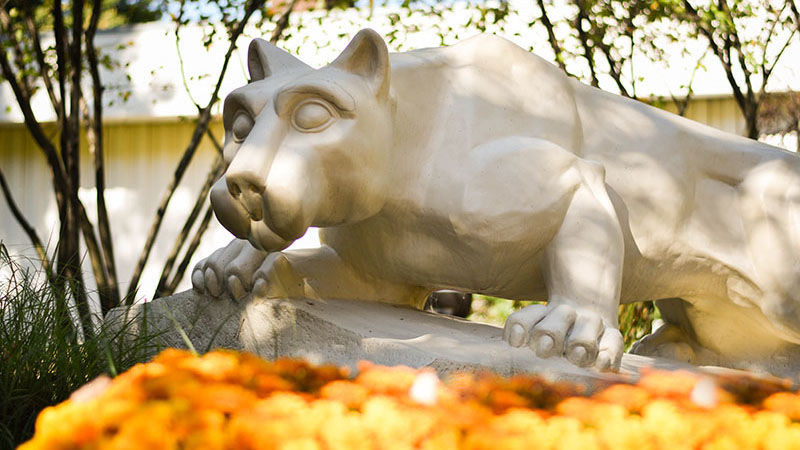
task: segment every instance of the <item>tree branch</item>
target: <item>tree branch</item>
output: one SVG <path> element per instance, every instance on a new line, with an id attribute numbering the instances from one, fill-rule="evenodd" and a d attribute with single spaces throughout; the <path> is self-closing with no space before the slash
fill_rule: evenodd
<path id="1" fill-rule="evenodd" d="M 292 0 L 285 11 L 281 16 L 276 23 L 276 26 L 270 38 L 270 42 L 274 45 L 277 44 L 286 28 L 288 27 L 289 23 L 290 16 L 296 5 L 299 0 Z"/>
<path id="2" fill-rule="evenodd" d="M 2 168 L 0 168 L 0 187 L 11 212 L 17 222 L 26 234 L 31 242 L 41 262 L 43 268 L 49 280 L 54 280 L 54 275 L 51 264 L 43 245 L 35 230 L 26 219 L 14 200 L 5 178 Z"/>
<path id="3" fill-rule="evenodd" d="M 763 74 L 765 67 L 768 47 L 771 40 L 774 34 L 774 31 L 777 26 L 780 17 L 788 6 L 788 2 L 783 5 L 780 11 L 776 14 L 775 21 L 773 21 L 767 33 L 766 38 L 763 43 L 762 46 L 761 64 L 760 65 Z M 769 12 L 775 12 L 771 5 L 767 1 L 766 6 Z"/>
<path id="4" fill-rule="evenodd" d="M 691 100 L 693 93 L 693 85 L 696 74 L 702 65 L 702 61 L 705 57 L 707 53 L 707 49 L 696 63 L 689 80 L 687 87 L 687 93 L 684 99 L 678 99 L 675 95 L 670 92 L 671 97 L 676 106 L 678 115 L 684 116 Z"/>
<path id="5" fill-rule="evenodd" d="M 25 95 L 18 83 L 15 75 L 11 67 L 5 52 L 0 52 L 0 68 L 4 77 L 11 87 L 18 105 L 23 115 L 24 121 L 29 132 L 43 152 L 48 164 L 54 181 L 57 201 L 59 205 L 63 205 L 66 199 L 66 178 L 64 169 L 55 146 L 48 138 L 44 132 L 34 114 L 30 104 L 30 98 Z"/>
<path id="6" fill-rule="evenodd" d="M 575 3 L 578 8 L 578 13 L 575 20 L 575 28 L 578 33 L 579 39 L 583 48 L 584 56 L 589 66 L 591 79 L 591 85 L 595 87 L 599 87 L 599 82 L 594 64 L 594 57 L 591 46 L 588 42 L 590 38 L 583 28 L 583 21 L 589 19 L 585 8 L 585 4 L 583 0 L 575 0 Z"/>
<path id="7" fill-rule="evenodd" d="M 731 53 L 732 49 L 736 50 L 738 64 L 744 75 L 744 79 L 746 88 L 746 94 L 748 102 L 752 103 L 755 99 L 753 98 L 754 92 L 752 85 L 752 73 L 748 68 L 744 56 L 743 48 L 735 21 L 728 4 L 726 0 L 719 1 L 721 7 L 725 13 L 731 25 L 731 29 L 729 33 L 725 33 L 726 46 L 729 60 L 732 60 Z"/>
<path id="8" fill-rule="evenodd" d="M 54 31 L 55 45 L 57 60 L 57 78 L 59 89 L 59 97 L 62 101 L 59 104 L 59 108 L 57 116 L 59 117 L 59 125 L 62 129 L 66 124 L 67 117 L 66 110 L 66 73 L 67 61 L 65 55 L 65 48 L 66 44 L 64 34 L 64 29 L 63 14 L 61 0 L 57 0 L 53 1 Z M 61 145 L 63 150 L 66 146 L 64 133 L 62 133 Z"/>
<path id="9" fill-rule="evenodd" d="M 83 14 L 84 4 L 83 0 L 72 0 L 72 42 L 69 46 L 70 68 L 70 109 L 68 119 L 68 125 L 69 153 L 62 149 L 62 153 L 71 189 L 77 192 L 80 184 L 80 112 L 79 107 L 82 96 L 81 78 L 82 64 Z"/>
<path id="10" fill-rule="evenodd" d="M 165 278 L 169 273 L 174 262 L 170 262 L 169 269 L 162 272 L 162 278 L 159 282 L 159 288 L 154 295 L 154 298 L 162 296 L 171 295 L 176 289 L 185 272 L 190 261 L 199 245 L 201 239 L 207 229 L 213 211 L 209 205 L 204 216 L 177 269 L 168 283 Z M 225 168 L 222 146 L 209 128 L 207 131 L 207 136 L 214 146 L 217 152 L 218 158 L 217 162 L 220 166 L 215 166 L 209 174 L 204 191 L 198 197 L 195 207 L 199 213 L 199 208 L 208 203 L 206 200 L 210 188 L 216 180 L 223 175 Z M 193 224 L 196 219 L 196 216 L 190 220 L 187 219 L 187 224 Z M 191 230 L 184 228 L 187 234 Z M 174 255 L 177 257 L 177 245 Z M 185 237 L 182 237 L 182 241 L 185 241 Z M 195 212 L 193 209 L 192 213 L 194 216 Z M 184 242 L 179 245 L 183 246 Z"/>
<path id="11" fill-rule="evenodd" d="M 102 0 L 94 0 L 89 25 L 86 31 L 86 50 L 92 84 L 93 100 L 93 113 L 88 130 L 88 138 L 94 159 L 96 197 L 99 234 L 103 260 L 107 273 L 109 297 L 105 303 L 101 302 L 101 311 L 103 315 L 112 307 L 119 305 L 120 297 L 110 224 L 105 198 L 105 167 L 102 117 L 103 113 L 102 97 L 104 89 L 100 76 L 97 52 L 94 42 L 101 10 Z"/>
<path id="12" fill-rule="evenodd" d="M 40 77 L 41 77 L 52 106 L 57 115 L 61 113 L 60 101 L 56 96 L 48 70 L 48 65 L 46 62 L 44 53 L 42 49 L 39 30 L 34 21 L 33 9 L 29 7 L 24 9 L 25 13 L 24 18 L 28 33 L 32 37 L 34 53 L 38 64 Z M 64 120 L 63 117 L 59 119 Z"/>
<path id="13" fill-rule="evenodd" d="M 167 288 L 166 292 L 174 292 L 187 269 L 191 259 L 199 245 L 202 237 L 207 229 L 211 219 L 213 211 L 210 205 L 207 208 L 203 218 L 184 256 Z"/>
<path id="14" fill-rule="evenodd" d="M 19 79 L 20 85 L 26 96 L 30 97 L 33 93 L 32 82 L 29 75 L 25 73 L 24 51 L 20 45 L 20 43 L 16 38 L 14 29 L 12 25 L 12 20 L 8 12 L 5 8 L 0 8 L 0 24 L 6 32 L 4 33 L 4 37 L 11 45 L 14 55 L 14 61 L 21 75 Z"/>
<path id="15" fill-rule="evenodd" d="M 548 16 L 544 2 L 544 0 L 537 0 L 537 2 L 541 12 L 541 20 L 547 31 L 550 45 L 555 55 L 556 62 L 565 73 L 567 72 L 563 56 L 563 51 L 560 46 L 554 32 L 554 27 Z"/>
<path id="16" fill-rule="evenodd" d="M 167 290 L 170 274 L 180 251 L 186 240 L 204 205 L 208 203 L 208 195 L 212 186 L 223 174 L 226 166 L 221 154 L 217 154 L 214 164 L 208 174 L 203 186 L 198 194 L 192 209 L 176 239 L 175 243 L 163 267 L 159 282 L 152 298 L 158 298 L 172 293 Z M 217 146 L 218 144 L 211 134 L 209 129 L 209 134 Z"/>
<path id="17" fill-rule="evenodd" d="M 61 0 L 54 0 L 52 7 L 54 22 L 53 30 L 57 61 L 57 78 L 60 102 L 57 115 L 60 134 L 59 140 L 61 155 L 58 159 L 58 166 L 60 170 L 61 183 L 54 185 L 59 212 L 60 227 L 59 234 L 59 243 L 57 261 L 59 277 L 65 269 L 68 259 L 65 255 L 66 240 L 62 239 L 65 235 L 65 229 L 70 216 L 70 204 L 72 195 L 67 174 L 67 169 L 64 163 L 64 152 L 69 152 L 69 143 L 65 129 L 67 128 L 66 99 L 66 87 L 67 77 L 66 73 L 68 61 L 65 55 L 66 41 L 64 20 Z"/>
<path id="18" fill-rule="evenodd" d="M 180 46 L 180 30 L 182 26 L 181 20 L 184 12 L 184 3 L 180 2 L 180 10 L 177 18 L 176 19 L 176 27 L 174 31 L 175 35 L 175 46 L 178 59 L 181 78 L 184 90 L 192 103 L 193 103 L 199 112 L 202 108 L 194 98 L 188 85 L 184 67 L 184 62 Z"/>
<path id="19" fill-rule="evenodd" d="M 630 49 L 629 62 L 631 82 L 631 98 L 637 98 L 636 87 L 636 82 L 637 80 L 635 75 L 634 56 L 635 49 L 634 34 L 636 29 L 634 26 L 633 13 L 632 11 L 630 15 L 627 19 L 626 24 L 626 32 L 630 40 Z"/>
<path id="20" fill-rule="evenodd" d="M 236 41 L 243 31 L 245 26 L 254 12 L 263 5 L 264 0 L 255 0 L 247 7 L 244 15 L 236 27 L 231 33 L 229 46 L 225 55 L 218 79 L 208 104 L 199 113 L 198 121 L 190 141 L 176 169 L 158 208 L 153 222 L 148 232 L 144 248 L 136 265 L 134 271 L 125 300 L 126 304 L 131 304 L 139 282 L 142 272 L 151 252 L 165 215 L 166 209 L 192 158 L 209 124 L 211 115 L 211 109 L 218 100 L 219 91 L 231 57 L 233 52 L 236 48 Z"/>
<path id="21" fill-rule="evenodd" d="M 96 246 L 93 228 L 78 197 L 80 181 L 80 105 L 82 98 L 82 90 L 81 86 L 83 54 L 82 50 L 84 7 L 84 0 L 71 0 L 71 43 L 67 46 L 69 55 L 70 105 L 66 126 L 62 128 L 62 136 L 66 136 L 67 145 L 62 148 L 61 156 L 66 170 L 70 213 L 69 218 L 61 227 L 67 232 L 60 235 L 60 245 L 65 246 L 65 239 L 70 241 L 66 255 L 71 259 L 73 254 L 77 256 L 80 251 L 79 231 L 84 235 L 101 302 L 108 293 L 107 279 L 105 275 L 105 268 L 100 264 Z M 72 278 L 79 284 L 76 288 L 80 290 L 76 295 L 76 304 L 79 314 L 83 321 L 85 333 L 93 333 L 91 313 L 82 278 L 82 269 L 79 259 Z"/>
<path id="22" fill-rule="evenodd" d="M 604 55 L 609 66 L 609 74 L 615 82 L 619 90 L 621 95 L 632 99 L 632 96 L 622 81 L 621 64 L 612 57 L 610 46 L 601 41 L 596 44 Z"/>
<path id="23" fill-rule="evenodd" d="M 97 284 L 102 308 L 109 308 L 117 306 L 111 302 L 111 296 L 108 290 L 108 282 L 106 273 L 97 239 L 94 233 L 94 228 L 87 214 L 85 207 L 79 199 L 76 193 L 72 199 L 73 205 L 76 211 L 78 224 L 86 246 L 90 261 Z"/>
<path id="24" fill-rule="evenodd" d="M 763 73 L 763 80 L 761 88 L 762 95 L 765 90 L 768 80 L 781 57 L 785 51 L 790 45 L 796 31 L 793 31 L 774 58 L 771 65 L 767 69 L 766 67 L 762 69 Z"/>
<path id="25" fill-rule="evenodd" d="M 769 31 L 766 42 L 763 47 L 761 70 L 762 70 L 762 84 L 759 96 L 761 97 L 765 92 L 768 81 L 774 69 L 785 51 L 791 43 L 796 33 L 800 32 L 800 15 L 793 1 L 787 0 L 782 9 L 776 13 L 775 21 Z M 781 48 L 773 59 L 771 64 L 767 68 L 766 61 L 767 45 L 774 34 L 774 30 L 787 7 L 789 7 L 795 18 L 795 26 Z"/>
<path id="26" fill-rule="evenodd" d="M 689 13 L 690 17 L 699 31 L 706 37 L 713 52 L 723 66 L 728 81 L 733 93 L 734 98 L 743 114 L 746 114 L 747 107 L 746 103 L 746 99 L 733 74 L 732 65 L 723 48 L 716 42 L 712 31 L 708 29 L 702 24 L 702 20 L 697 11 L 688 0 L 683 0 L 684 9 Z"/>
<path id="27" fill-rule="evenodd" d="M 0 52 L 0 69 L 11 87 L 18 105 L 23 115 L 26 127 L 43 152 L 51 173 L 55 197 L 59 213 L 59 241 L 57 249 L 58 261 L 55 277 L 56 287 L 60 292 L 65 284 L 69 285 L 77 304 L 87 306 L 78 253 L 73 244 L 62 239 L 71 216 L 71 193 L 62 159 L 59 156 L 55 146 L 46 136 L 32 110 L 29 97 L 22 90 L 5 52 Z M 60 7 L 60 1 L 55 1 L 54 5 L 55 23 L 62 27 L 53 27 L 57 42 L 63 42 L 63 18 Z M 66 315 L 66 296 L 61 296 L 57 304 L 56 313 L 68 323 L 70 318 Z M 91 319 L 88 315 L 88 306 L 80 314 L 81 322 L 86 333 L 92 333 Z M 62 145 L 67 141 L 63 130 L 63 121 L 59 121 L 62 128 Z M 63 82 L 65 78 L 59 77 L 62 99 L 64 90 Z M 64 62 L 62 46 L 61 62 Z M 63 76 L 65 70 L 59 70 Z M 63 101 L 61 107 L 63 112 Z"/>

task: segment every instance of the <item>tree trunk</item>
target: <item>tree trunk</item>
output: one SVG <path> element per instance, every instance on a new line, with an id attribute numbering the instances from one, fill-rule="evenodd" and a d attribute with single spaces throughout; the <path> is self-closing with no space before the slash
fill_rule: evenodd
<path id="1" fill-rule="evenodd" d="M 758 125 L 758 103 L 752 102 L 748 102 L 744 111 L 745 121 L 746 126 L 745 131 L 747 137 L 753 139 L 758 140 L 760 135 L 760 131 Z"/>

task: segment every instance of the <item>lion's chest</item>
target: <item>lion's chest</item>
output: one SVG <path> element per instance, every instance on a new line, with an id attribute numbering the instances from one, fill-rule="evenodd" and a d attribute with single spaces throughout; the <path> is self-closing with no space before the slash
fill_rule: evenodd
<path id="1" fill-rule="evenodd" d="M 500 228 L 496 228 L 495 238 L 488 239 L 484 229 L 471 233 L 462 228 L 457 218 L 437 214 L 396 217 L 375 217 L 354 227 L 325 229 L 322 237 L 350 264 L 360 271 L 393 281 L 436 288 L 451 288 L 517 298 L 531 298 L 544 288 L 540 273 L 540 266 L 542 246 L 529 232 L 505 233 Z"/>
<path id="2" fill-rule="evenodd" d="M 378 215 L 354 225 L 326 230 L 331 239 L 326 239 L 353 265 L 380 277 L 423 286 L 456 288 L 515 298 L 538 298 L 544 294 L 540 265 L 543 251 L 559 228 L 575 188 L 576 178 L 572 164 L 574 155 L 543 141 L 530 138 L 515 138 L 494 141 L 476 148 L 457 165 L 436 164 L 437 160 L 419 170 L 415 184 L 398 190 Z"/>

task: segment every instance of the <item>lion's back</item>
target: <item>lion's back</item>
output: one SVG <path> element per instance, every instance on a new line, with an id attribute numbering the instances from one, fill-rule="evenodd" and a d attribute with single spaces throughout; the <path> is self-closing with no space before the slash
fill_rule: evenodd
<path id="1" fill-rule="evenodd" d="M 580 120 L 575 100 L 575 84 L 558 67 L 501 37 L 486 34 L 476 36 L 448 47 L 422 49 L 391 55 L 392 84 L 399 100 L 414 103 L 408 105 L 414 116 L 426 115 L 447 117 L 447 123 L 469 124 L 466 129 L 449 130 L 450 136 L 469 134 L 464 151 L 495 139 L 511 136 L 525 136 L 548 140 L 578 154 L 583 146 Z"/>

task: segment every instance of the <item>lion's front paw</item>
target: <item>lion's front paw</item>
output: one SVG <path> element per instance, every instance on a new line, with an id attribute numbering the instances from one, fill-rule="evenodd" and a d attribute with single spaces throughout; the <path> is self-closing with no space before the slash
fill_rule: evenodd
<path id="1" fill-rule="evenodd" d="M 253 276 L 253 293 L 254 297 L 263 298 L 299 298 L 304 296 L 304 286 L 303 281 L 295 271 L 286 255 L 281 252 L 275 252 L 269 254 L 255 272 Z"/>
<path id="2" fill-rule="evenodd" d="M 515 347 L 529 345 L 539 357 L 565 356 L 572 363 L 581 367 L 593 366 L 602 370 L 615 370 L 619 368 L 623 349 L 622 336 L 618 329 L 606 325 L 600 315 L 590 310 L 578 308 L 563 304 L 557 305 L 531 305 L 510 315 L 505 323 L 504 338 L 509 344 Z"/>
<path id="3" fill-rule="evenodd" d="M 208 257 L 200 261 L 194 268 L 191 278 L 194 290 L 198 292 L 216 297 L 228 295 L 234 299 L 241 299 L 253 290 L 254 275 L 266 258 L 268 254 L 252 247 L 246 240 L 235 239 L 226 246 L 217 250 Z"/>

